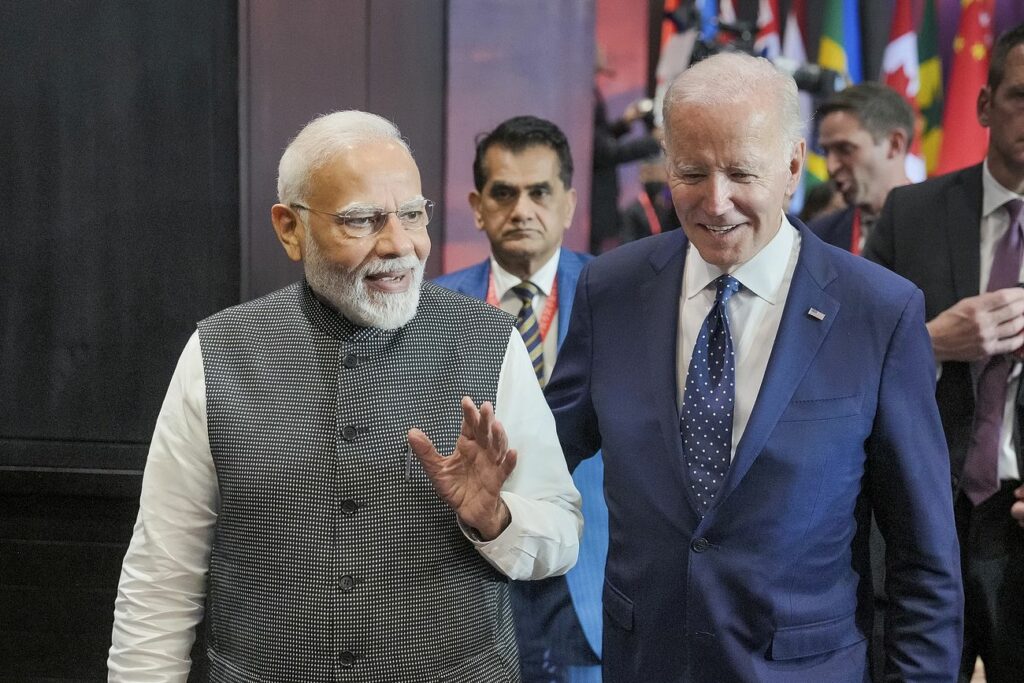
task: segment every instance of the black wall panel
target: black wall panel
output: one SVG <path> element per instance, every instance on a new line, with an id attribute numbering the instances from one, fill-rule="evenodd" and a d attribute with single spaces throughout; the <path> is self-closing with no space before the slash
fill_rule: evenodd
<path id="1" fill-rule="evenodd" d="M 234 0 L 176 0 L 172 3 L 107 0 L 0 3 L 0 93 L 0 183 L 5 201 L 0 254 L 0 681 L 104 680 L 117 577 L 134 519 L 146 447 L 176 358 L 197 320 L 239 300 L 238 88 L 237 9 Z"/>

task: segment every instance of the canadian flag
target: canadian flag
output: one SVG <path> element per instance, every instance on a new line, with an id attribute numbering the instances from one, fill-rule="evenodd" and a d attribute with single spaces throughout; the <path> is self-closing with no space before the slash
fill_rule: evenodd
<path id="1" fill-rule="evenodd" d="M 881 80 L 895 91 L 901 94 L 914 111 L 915 123 L 914 139 L 906 159 L 906 172 L 911 181 L 918 182 L 926 178 L 925 162 L 921 150 L 921 136 L 923 129 L 923 122 L 917 101 L 917 95 L 920 88 L 917 35 L 913 27 L 911 0 L 896 0 L 893 20 L 888 43 L 883 55 Z"/>

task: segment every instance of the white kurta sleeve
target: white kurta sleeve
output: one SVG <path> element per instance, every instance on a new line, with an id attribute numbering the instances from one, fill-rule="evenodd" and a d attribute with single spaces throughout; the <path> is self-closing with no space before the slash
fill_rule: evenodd
<path id="1" fill-rule="evenodd" d="M 130 546 L 124 559 L 115 606 L 115 618 L 108 661 L 109 681 L 129 681 L 133 683 L 184 682 L 188 677 L 195 626 L 203 618 L 209 557 L 219 502 L 216 475 L 210 450 L 206 417 L 205 383 L 198 334 L 194 333 L 185 347 L 171 381 L 157 421 L 144 472 L 139 511 Z"/>
<path id="2" fill-rule="evenodd" d="M 513 329 L 503 362 L 496 397 L 496 416 L 507 431 L 509 446 L 518 452 L 516 467 L 503 486 L 502 497 L 511 512 L 511 524 L 497 537 L 487 543 L 471 538 L 481 554 L 493 565 L 512 579 L 538 579 L 565 573 L 576 563 L 582 529 L 581 498 L 568 471 L 557 435 L 554 419 L 541 390 L 527 350 L 518 331 Z"/>

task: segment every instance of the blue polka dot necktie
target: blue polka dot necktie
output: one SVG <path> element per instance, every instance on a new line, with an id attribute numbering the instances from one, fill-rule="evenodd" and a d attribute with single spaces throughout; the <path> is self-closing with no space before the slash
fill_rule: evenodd
<path id="1" fill-rule="evenodd" d="M 716 279 L 716 300 L 702 325 L 694 347 L 686 379 L 680 423 L 683 451 L 689 483 L 702 515 L 711 506 L 729 467 L 732 442 L 732 428 L 735 398 L 735 362 L 727 309 L 728 300 L 742 287 L 739 281 L 727 274 Z"/>
<path id="2" fill-rule="evenodd" d="M 520 301 L 522 305 L 517 318 L 517 327 L 523 338 L 531 359 L 535 373 L 542 387 L 544 382 L 543 347 L 539 323 L 533 307 L 533 299 L 541 290 L 531 281 L 525 280 L 514 286 L 511 290 Z"/>

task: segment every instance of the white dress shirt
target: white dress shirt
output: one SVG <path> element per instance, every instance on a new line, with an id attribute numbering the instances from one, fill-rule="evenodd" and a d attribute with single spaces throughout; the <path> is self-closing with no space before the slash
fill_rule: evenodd
<path id="1" fill-rule="evenodd" d="M 508 272 L 491 255 L 490 262 L 492 276 L 500 309 L 517 317 L 523 303 L 511 290 L 523 280 L 521 278 Z M 529 278 L 541 292 L 534 297 L 532 304 L 539 323 L 555 283 L 560 254 L 560 250 L 556 250 L 553 256 Z M 550 378 L 557 355 L 558 341 L 558 311 L 555 309 L 548 332 L 542 342 L 543 365 L 545 384 Z M 559 292 L 558 297 L 565 296 L 564 292 Z"/>
<path id="2" fill-rule="evenodd" d="M 194 333 L 185 347 L 171 381 L 155 429 L 145 469 L 138 519 L 123 565 L 116 603 L 112 645 L 108 662 L 110 681 L 150 682 L 185 682 L 190 668 L 189 655 L 196 625 L 203 617 L 209 559 L 219 503 L 218 484 L 207 432 L 205 379 L 198 333 Z M 554 420 L 541 392 L 527 350 L 517 330 L 513 330 L 503 359 L 496 395 L 497 416 L 508 434 L 509 447 L 518 451 L 517 465 L 503 486 L 502 497 L 511 512 L 511 523 L 497 538 L 484 543 L 463 527 L 464 533 L 487 561 L 512 579 L 535 579 L 563 573 L 575 564 L 582 525 L 580 496 L 569 475 L 556 434 Z"/>
<path id="3" fill-rule="evenodd" d="M 778 232 L 754 257 L 728 272 L 743 285 L 728 301 L 728 316 L 735 357 L 735 395 L 731 457 L 735 456 L 736 447 L 743 434 L 759 392 L 779 327 L 799 253 L 801 236 L 783 215 Z M 713 281 L 726 272 L 702 259 L 697 249 L 690 245 L 685 260 L 677 337 L 677 407 L 682 405 L 686 378 L 695 343 L 704 320 L 714 304 L 716 293 Z"/>
<path id="4" fill-rule="evenodd" d="M 979 293 L 987 291 L 996 245 L 1010 227 L 1010 216 L 1003 206 L 1008 200 L 1024 198 L 1001 185 L 991 174 L 986 160 L 983 165 L 982 182 L 983 186 L 982 213 L 980 228 L 980 272 Z M 1021 375 L 1021 362 L 1015 362 L 1008 379 L 1008 387 L 1000 438 L 1000 447 L 998 463 L 998 475 L 1000 480 L 1019 479 L 1016 442 L 1021 438 L 1015 434 L 1015 402 Z M 1024 277 L 1018 275 L 1018 281 L 1024 281 Z"/>

